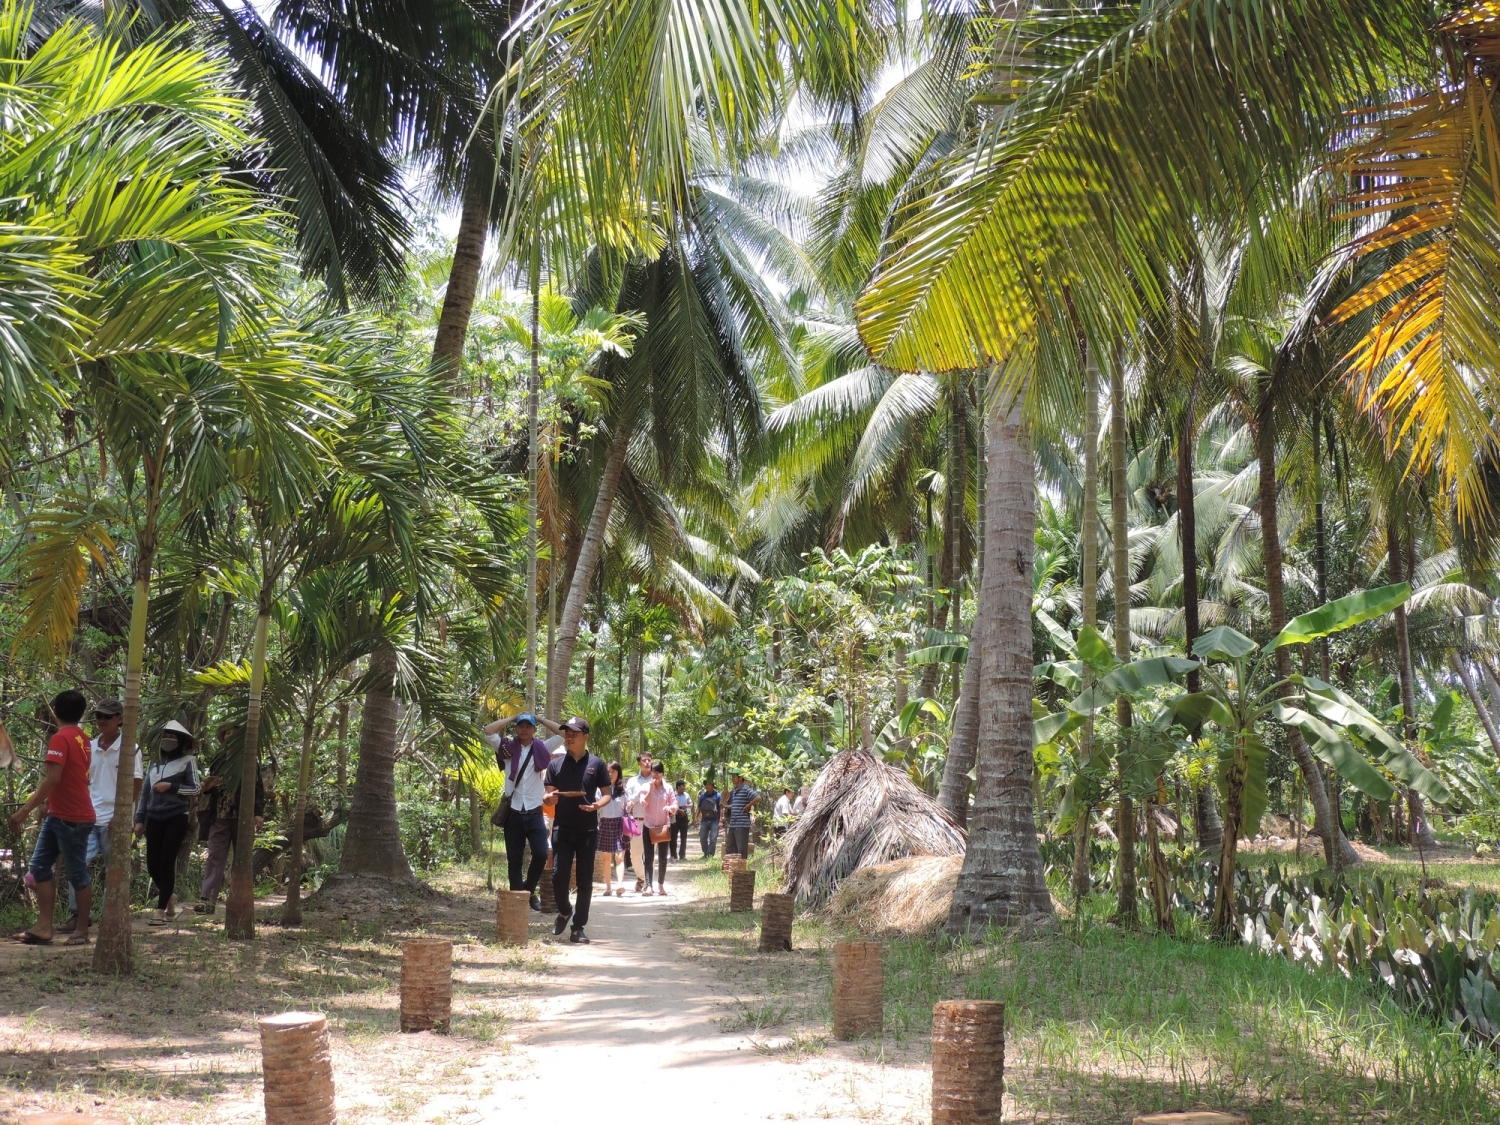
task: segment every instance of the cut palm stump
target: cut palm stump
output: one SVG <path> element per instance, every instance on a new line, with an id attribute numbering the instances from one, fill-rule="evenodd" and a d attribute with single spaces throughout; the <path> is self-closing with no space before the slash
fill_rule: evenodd
<path id="1" fill-rule="evenodd" d="M 762 896 L 760 945 L 759 952 L 788 951 L 792 950 L 792 934 L 794 898 L 791 894 L 768 892 Z"/>
<path id="2" fill-rule="evenodd" d="M 932 1032 L 932 1125 L 997 1125 L 1002 1121 L 1003 1109 L 1005 1038 L 1003 1001 L 940 1001 L 934 1006 Z"/>
<path id="3" fill-rule="evenodd" d="M 259 1019 L 259 1025 L 262 1047 L 266 1125 L 335 1125 L 335 1096 L 326 1016 L 314 1013 L 291 1012 Z"/>
<path id="4" fill-rule="evenodd" d="M 1133 1125 L 1250 1125 L 1249 1118 L 1243 1115 L 1213 1111 L 1191 1111 L 1183 1112 L 1160 1113 L 1134 1117 Z"/>
<path id="5" fill-rule="evenodd" d="M 548 856 L 537 889 L 540 899 L 543 916 L 557 914 L 557 905 L 553 883 L 552 857 Z"/>
<path id="6" fill-rule="evenodd" d="M 730 912 L 748 912 L 753 910 L 754 891 L 757 872 L 746 870 L 737 870 L 731 873 L 731 889 L 729 907 Z"/>
<path id="7" fill-rule="evenodd" d="M 497 903 L 497 921 L 496 940 L 498 944 L 518 946 L 527 944 L 530 907 L 530 895 L 525 890 L 507 891 L 499 892 Z M 550 886 L 550 882 L 543 884 Z"/>
<path id="8" fill-rule="evenodd" d="M 400 1030 L 405 1033 L 432 1030 L 448 1032 L 451 1019 L 452 975 L 452 941 L 444 938 L 419 938 L 404 942 L 400 986 Z"/>
<path id="9" fill-rule="evenodd" d="M 877 942 L 842 942 L 835 945 L 833 964 L 833 984 L 834 1034 L 837 1039 L 846 1040 L 867 1035 L 880 1035 L 883 1030 L 883 946 Z"/>
<path id="10" fill-rule="evenodd" d="M 746 870 L 747 862 L 746 857 L 736 854 L 725 854 L 721 861 L 721 870 L 727 877 L 737 870 Z"/>

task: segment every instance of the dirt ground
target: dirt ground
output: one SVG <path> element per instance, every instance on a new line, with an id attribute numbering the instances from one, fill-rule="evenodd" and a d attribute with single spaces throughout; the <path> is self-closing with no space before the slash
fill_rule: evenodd
<path id="1" fill-rule="evenodd" d="M 868 1047 L 838 1045 L 805 1052 L 758 1033 L 722 969 L 668 922 L 691 911 L 722 914 L 722 903 L 694 899 L 691 881 L 678 879 L 670 898 L 596 899 L 589 947 L 553 940 L 549 920 L 535 914 L 531 945 L 513 950 L 493 945 L 494 901 L 479 876 L 459 872 L 433 893 L 413 898 L 379 888 L 308 913 L 308 927 L 287 932 L 272 924 L 274 904 L 264 904 L 255 943 L 228 943 L 217 925 L 188 915 L 177 928 L 137 930 L 137 973 L 129 979 L 103 981 L 89 970 L 89 950 L 0 946 L 0 1116 L 49 1111 L 107 1114 L 136 1124 L 262 1121 L 257 1017 L 293 1009 L 325 1011 L 331 1022 L 340 1122 L 443 1122 L 457 1125 L 554 1117 L 571 1102 L 569 1116 L 629 1125 L 707 1114 L 714 1121 L 800 1120 L 898 1122 L 926 1120 L 927 1070 L 919 1061 L 884 1066 Z M 398 1033 L 400 940 L 422 932 L 454 939 L 454 1025 L 450 1035 Z"/>

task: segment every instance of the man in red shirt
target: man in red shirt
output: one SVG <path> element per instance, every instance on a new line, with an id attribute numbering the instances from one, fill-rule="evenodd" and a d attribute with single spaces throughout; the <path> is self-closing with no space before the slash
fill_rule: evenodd
<path id="1" fill-rule="evenodd" d="M 87 862 L 87 849 L 95 818 L 89 787 L 90 741 L 79 725 L 88 704 L 81 692 L 70 690 L 59 693 L 50 704 L 53 716 L 61 726 L 48 743 L 45 778 L 33 794 L 8 821 L 12 833 L 18 833 L 30 813 L 46 801 L 48 814 L 43 821 L 28 873 L 36 889 L 39 918 L 33 927 L 15 936 L 22 944 L 45 945 L 53 942 L 53 917 L 57 893 L 53 870 L 59 855 L 63 857 L 70 882 L 78 901 L 77 931 L 67 940 L 68 945 L 87 944 L 92 893 Z"/>

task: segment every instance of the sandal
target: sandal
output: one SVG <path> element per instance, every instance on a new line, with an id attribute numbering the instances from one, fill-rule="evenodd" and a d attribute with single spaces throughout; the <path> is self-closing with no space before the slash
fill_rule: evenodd
<path id="1" fill-rule="evenodd" d="M 147 925 L 153 927 L 164 927 L 169 924 L 166 918 L 162 914 L 158 913 L 156 917 L 148 920 Z"/>
<path id="2" fill-rule="evenodd" d="M 51 945 L 54 939 L 50 937 L 41 937 L 28 930 L 15 935 L 15 940 L 24 945 L 33 945 L 40 946 Z"/>
<path id="3" fill-rule="evenodd" d="M 66 946 L 72 947 L 90 945 L 90 939 L 85 935 L 74 933 L 63 943 Z"/>
<path id="4" fill-rule="evenodd" d="M 646 885 L 643 879 L 637 879 L 635 889 L 638 894 L 644 890 Z"/>
<path id="5" fill-rule="evenodd" d="M 616 889 L 614 893 L 616 897 L 623 897 L 626 888 L 622 887 Z"/>

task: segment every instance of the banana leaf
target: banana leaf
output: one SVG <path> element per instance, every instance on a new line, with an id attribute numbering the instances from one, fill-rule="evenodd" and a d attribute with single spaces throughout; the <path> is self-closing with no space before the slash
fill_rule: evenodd
<path id="1" fill-rule="evenodd" d="M 945 644 L 926 647 L 911 652 L 908 656 L 908 663 L 915 665 L 942 664 L 966 664 L 969 646 L 965 644 Z"/>
<path id="2" fill-rule="evenodd" d="M 1274 717 L 1283 724 L 1300 730 L 1309 740 L 1313 752 L 1349 783 L 1370 797 L 1382 801 L 1390 799 L 1396 792 L 1354 745 L 1339 732 L 1306 712 L 1283 702 L 1278 702 L 1273 709 Z"/>
<path id="3" fill-rule="evenodd" d="M 1212 721 L 1227 733 L 1232 733 L 1238 725 L 1234 715 L 1222 701 L 1207 692 L 1198 692 L 1183 696 L 1176 700 L 1172 708 L 1173 721 L 1186 726 Z"/>
<path id="4" fill-rule="evenodd" d="M 1266 645 L 1265 651 L 1270 652 L 1285 645 L 1303 643 L 1333 634 L 1390 612 L 1407 601 L 1411 594 L 1411 586 L 1405 582 L 1363 591 L 1337 599 L 1289 621 L 1279 634 Z"/>
<path id="5" fill-rule="evenodd" d="M 1452 801 L 1452 793 L 1439 778 L 1425 767 L 1376 718 L 1354 699 L 1339 689 L 1312 677 L 1292 677 L 1305 689 L 1303 699 L 1309 710 L 1326 722 L 1337 725 L 1366 743 L 1378 759 L 1379 765 L 1397 777 L 1402 783 L 1436 804 L 1445 805 Z"/>
<path id="6" fill-rule="evenodd" d="M 1057 661 L 1036 665 L 1033 669 L 1033 679 L 1051 680 L 1066 690 L 1076 692 L 1082 687 L 1083 681 L 1082 673 L 1084 666 L 1080 661 Z"/>
<path id="7" fill-rule="evenodd" d="M 1061 652 L 1071 655 L 1076 654 L 1076 647 L 1073 637 L 1049 614 L 1045 610 L 1037 609 L 1034 613 L 1035 619 L 1040 623 L 1055 647 Z"/>
<path id="8" fill-rule="evenodd" d="M 1054 743 L 1082 726 L 1084 722 L 1084 715 L 1069 710 L 1049 713 L 1033 722 L 1033 743 L 1034 747 L 1048 743 Z"/>
<path id="9" fill-rule="evenodd" d="M 1116 696 L 1123 694 L 1134 694 L 1149 687 L 1162 686 L 1176 682 L 1178 678 L 1199 667 L 1198 661 L 1177 657 L 1167 656 L 1145 658 L 1116 668 L 1101 680 L 1099 688 Z"/>
<path id="10" fill-rule="evenodd" d="M 1197 637 L 1193 645 L 1193 654 L 1204 660 L 1215 660 L 1234 662 L 1256 651 L 1256 643 L 1250 638 L 1228 626 L 1220 625 Z"/>
<path id="11" fill-rule="evenodd" d="M 1079 631 L 1076 647 L 1078 657 L 1098 674 L 1102 675 L 1115 667 L 1118 662 L 1111 648 L 1093 627 L 1085 625 Z"/>
<path id="12" fill-rule="evenodd" d="M 1258 735 L 1252 731 L 1245 731 L 1243 736 L 1246 752 L 1247 771 L 1242 797 L 1242 808 L 1239 838 L 1253 838 L 1257 833 L 1268 802 L 1267 752 Z M 1233 762 L 1234 738 L 1226 738 L 1220 747 L 1215 770 L 1215 779 L 1221 800 L 1228 807 L 1228 775 Z"/>

